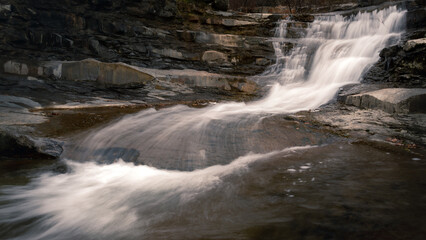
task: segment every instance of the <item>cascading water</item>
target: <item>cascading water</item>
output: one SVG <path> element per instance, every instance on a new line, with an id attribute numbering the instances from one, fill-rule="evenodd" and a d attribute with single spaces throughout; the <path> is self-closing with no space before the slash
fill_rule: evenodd
<path id="1" fill-rule="evenodd" d="M 358 83 L 363 72 L 371 64 L 378 60 L 380 50 L 389 44 L 397 42 L 403 29 L 405 12 L 393 7 L 379 11 L 360 13 L 349 18 L 341 16 L 330 16 L 320 17 L 311 24 L 307 31 L 306 37 L 302 38 L 289 56 L 283 57 L 280 41 L 274 43 L 278 59 L 269 78 L 274 78 L 275 84 L 264 99 L 250 103 L 227 103 L 214 105 L 203 109 L 192 109 L 188 107 L 180 106 L 157 111 L 153 109 L 127 117 L 96 132 L 78 144 L 79 148 L 68 152 L 67 157 L 73 159 L 93 159 L 100 160 L 121 158 L 162 168 L 171 168 L 183 170 L 190 170 L 217 164 L 224 164 L 251 151 L 262 153 L 278 149 L 265 148 L 259 145 L 256 134 L 262 127 L 259 121 L 264 116 L 270 114 L 292 113 L 304 110 L 315 109 L 331 100 L 335 95 L 340 87 L 350 83 Z M 285 41 L 285 21 L 279 27 L 277 39 Z"/>
<path id="2" fill-rule="evenodd" d="M 363 72 L 379 58 L 379 50 L 398 41 L 403 30 L 405 12 L 392 7 L 378 11 L 360 13 L 352 17 L 334 16 L 319 16 L 307 29 L 306 37 L 299 40 L 289 56 L 284 56 L 281 49 L 285 43 L 285 22 L 281 23 L 274 44 L 277 54 L 277 61 L 268 74 L 275 82 L 265 99 L 250 103 L 222 103 L 198 109 L 181 106 L 159 110 L 150 109 L 121 119 L 91 134 L 81 141 L 76 143 L 76 147 L 67 149 L 66 155 L 68 159 L 87 161 L 91 160 L 117 162 L 110 165 L 100 165 L 89 162 L 77 163 L 66 159 L 70 172 L 58 175 L 45 174 L 37 178 L 28 186 L 3 189 L 0 201 L 5 203 L 0 209 L 0 226 L 6 226 L 6 232 L 10 230 L 17 239 L 124 239 L 156 236 L 180 239 L 166 234 L 171 224 L 184 225 L 206 222 L 207 226 L 201 224 L 198 231 L 208 235 L 208 224 L 216 224 L 218 229 L 229 227 L 231 232 L 245 225 L 238 222 L 261 224 L 262 213 L 259 209 L 255 221 L 244 206 L 251 206 L 251 201 L 238 198 L 238 194 L 245 194 L 234 185 L 247 173 L 249 164 L 275 155 L 288 156 L 312 149 L 303 142 L 293 142 L 287 146 L 264 143 L 258 139 L 266 129 L 263 120 L 275 114 L 283 114 L 318 108 L 332 99 L 340 88 L 346 84 L 359 82 Z M 229 215 L 229 222 L 219 222 L 220 217 L 215 216 L 216 211 Z M 200 235 L 179 235 L 188 238 L 200 238 Z M 137 166 L 117 159 L 145 164 Z M 299 172 L 309 169 L 312 165 L 301 166 Z M 158 168 L 195 171 L 161 170 Z M 183 213 L 194 211 L 189 217 Z"/>

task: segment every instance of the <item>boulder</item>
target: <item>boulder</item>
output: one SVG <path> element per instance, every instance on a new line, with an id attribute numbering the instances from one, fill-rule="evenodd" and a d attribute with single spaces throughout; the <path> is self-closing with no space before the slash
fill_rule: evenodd
<path id="1" fill-rule="evenodd" d="M 347 96 L 344 102 L 349 105 L 353 105 L 361 108 L 365 108 L 380 109 L 386 112 L 391 113 L 426 113 L 426 105 L 423 104 L 426 102 L 426 89 L 420 88 L 414 88 L 410 89 L 406 88 L 388 88 L 370 92 Z"/>
<path id="2" fill-rule="evenodd" d="M 70 62 L 63 62 L 62 65 L 61 79 L 77 81 L 96 81 L 101 84 L 108 86 L 130 87 L 143 85 L 154 79 L 154 77 L 128 65 L 123 63 L 105 63 L 92 59 L 87 59 L 82 61 Z"/>
<path id="3" fill-rule="evenodd" d="M 0 129 L 0 154 L 3 156 L 11 157 L 38 158 L 57 158 L 61 155 L 63 151 L 62 147 L 63 143 L 52 139 L 46 138 L 40 138 L 24 135 L 11 131 L 4 129 Z"/>
<path id="4" fill-rule="evenodd" d="M 73 62 L 66 62 L 62 63 L 62 67 L 61 78 L 66 80 L 77 81 L 96 81 L 98 77 L 100 74 L 100 64 L 101 62 L 91 59 L 87 59 L 85 60 Z"/>
<path id="5" fill-rule="evenodd" d="M 126 64 L 122 63 L 100 63 L 100 72 L 96 82 L 109 86 L 115 86 L 130 87 L 143 85 L 150 81 L 154 80 L 154 77 L 146 73 L 140 71 Z"/>
<path id="6" fill-rule="evenodd" d="M 403 50 L 408 52 L 409 51 L 415 50 L 416 48 L 425 47 L 426 45 L 426 38 L 422 38 L 418 39 L 415 39 L 407 41 L 404 45 Z"/>

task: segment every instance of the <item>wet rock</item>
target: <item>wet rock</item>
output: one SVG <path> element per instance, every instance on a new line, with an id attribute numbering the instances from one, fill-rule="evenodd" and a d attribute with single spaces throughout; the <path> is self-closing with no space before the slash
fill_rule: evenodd
<path id="1" fill-rule="evenodd" d="M 368 70 L 368 71 L 363 77 L 363 82 L 368 83 L 390 83 L 398 87 L 426 87 L 426 55 L 424 54 L 426 51 L 426 38 L 421 38 L 419 39 L 412 39 L 401 45 L 396 45 L 382 50 L 380 54 L 380 60 Z"/>
<path id="2" fill-rule="evenodd" d="M 59 141 L 47 138 L 38 138 L 26 135 L 23 135 L 4 128 L 0 129 L 0 155 L 10 157 L 28 157 L 45 158 L 43 157 L 52 158 L 57 158 L 61 155 L 63 151 L 62 147 L 63 143 Z"/>
<path id="3" fill-rule="evenodd" d="M 136 162 L 140 155 L 140 152 L 135 149 L 131 149 L 115 147 L 111 147 L 113 148 L 107 148 L 97 149 L 97 150 L 93 152 L 93 157 L 95 157 L 100 163 L 111 164 L 121 159 L 122 160 L 126 162 Z"/>
<path id="4" fill-rule="evenodd" d="M 349 105 L 353 105 L 362 108 L 367 108 L 380 109 L 386 112 L 391 113 L 426 113 L 426 107 L 423 102 L 426 102 L 426 89 L 416 89 L 394 88 L 389 88 L 365 93 L 348 96 L 344 102 Z"/>

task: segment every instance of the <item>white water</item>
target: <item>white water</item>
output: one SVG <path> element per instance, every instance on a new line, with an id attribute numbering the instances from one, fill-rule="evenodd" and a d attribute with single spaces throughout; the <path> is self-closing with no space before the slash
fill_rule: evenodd
<path id="1" fill-rule="evenodd" d="M 310 145 L 303 147 L 294 147 L 265 154 L 251 154 L 239 158 L 227 165 L 218 165 L 199 170 L 188 172 L 161 170 L 146 166 L 136 166 L 132 163 L 126 163 L 121 160 L 114 164 L 108 165 L 99 165 L 93 162 L 81 163 L 65 160 L 71 172 L 64 174 L 45 174 L 35 179 L 27 186 L 10 188 L 2 190 L 5 196 L 0 196 L 0 202 L 5 201 L 10 203 L 0 207 L 0 224 L 16 223 L 36 218 L 40 219 L 24 226 L 30 230 L 15 239 L 111 239 L 141 237 L 151 226 L 180 214 L 180 210 L 191 211 L 192 204 L 197 204 L 208 192 L 217 191 L 222 195 L 234 194 L 227 180 L 230 176 L 236 177 L 246 173 L 249 165 L 256 161 L 269 158 L 274 155 L 287 156 L 297 152 L 312 148 Z M 220 203 L 216 203 L 215 207 L 219 207 Z M 205 210 L 214 211 L 214 208 Z"/>
<path id="2" fill-rule="evenodd" d="M 400 11 L 395 6 L 379 11 L 361 13 L 348 19 L 341 16 L 333 16 L 321 17 L 313 22 L 307 30 L 306 37 L 301 39 L 289 56 L 284 56 L 281 50 L 283 42 L 274 42 L 278 62 L 271 69 L 269 76 L 275 83 L 266 97 L 258 101 L 247 103 L 228 103 L 213 105 L 200 110 L 182 106 L 178 106 L 157 111 L 152 109 L 125 118 L 91 135 L 79 144 L 79 148 L 66 156 L 73 159 L 102 159 L 106 156 L 121 157 L 146 164 L 156 163 L 161 167 L 166 167 L 158 163 L 167 159 L 176 164 L 168 167 L 188 170 L 205 167 L 218 162 L 208 162 L 208 159 L 226 159 L 225 163 L 254 149 L 253 142 L 244 142 L 251 130 L 255 129 L 263 115 L 290 113 L 317 108 L 333 99 L 340 87 L 352 83 L 359 83 L 362 74 L 370 65 L 378 60 L 380 49 L 398 41 L 404 26 L 405 11 Z M 285 39 L 286 25 L 284 20 L 277 30 L 277 40 Z M 238 146 L 234 148 L 232 144 L 237 142 Z"/>
<path id="3" fill-rule="evenodd" d="M 8 202 L 0 208 L 0 224 L 18 226 L 20 232 L 18 239 L 76 239 L 80 238 L 109 239 L 140 237 L 153 224 L 172 217 L 180 211 L 191 211 L 191 204 L 201 201 L 207 204 L 210 199 L 203 199 L 204 194 L 221 186 L 220 194 L 234 194 L 231 186 L 224 186 L 224 179 L 245 170 L 254 161 L 267 158 L 279 153 L 289 154 L 293 151 L 306 149 L 310 147 L 291 147 L 277 152 L 258 154 L 249 154 L 257 144 L 255 139 L 247 140 L 265 115 L 288 113 L 317 108 L 331 100 L 343 85 L 359 82 L 362 74 L 368 66 L 378 60 L 380 49 L 399 40 L 404 22 L 404 12 L 392 7 L 383 10 L 359 14 L 349 19 L 338 16 L 324 17 L 313 22 L 309 28 L 305 38 L 301 39 L 290 56 L 280 55 L 283 42 L 275 42 L 278 60 L 269 76 L 277 82 L 264 99 L 250 103 L 227 103 L 214 105 L 201 109 L 178 106 L 157 111 L 152 109 L 126 117 L 90 135 L 78 144 L 78 149 L 67 153 L 72 159 L 87 160 L 101 160 L 110 156 L 127 158 L 139 162 L 145 162 L 167 168 L 191 170 L 195 168 L 205 169 L 188 172 L 161 170 L 147 166 L 138 166 L 120 161 L 110 165 L 99 165 L 91 162 L 87 163 L 65 162 L 70 169 L 69 173 L 57 175 L 47 174 L 34 179 L 28 186 L 3 189 L 0 202 Z M 123 152 L 118 154 L 110 149 L 118 149 Z M 225 165 L 216 165 L 226 158 Z M 279 34 L 286 34 L 284 29 L 279 29 Z M 156 162 L 166 161 L 164 166 Z M 285 35 L 276 38 L 285 40 Z"/>

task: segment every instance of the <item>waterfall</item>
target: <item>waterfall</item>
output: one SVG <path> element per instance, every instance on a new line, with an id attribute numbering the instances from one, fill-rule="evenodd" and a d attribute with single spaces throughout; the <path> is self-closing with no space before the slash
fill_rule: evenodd
<path id="1" fill-rule="evenodd" d="M 195 109 L 184 106 L 180 106 L 159 110 L 150 109 L 124 118 L 94 133 L 78 144 L 78 148 L 67 152 L 66 156 L 72 159 L 92 159 L 100 161 L 122 159 L 163 168 L 190 170 L 217 164 L 225 164 L 234 159 L 251 151 L 264 152 L 256 142 L 256 130 L 263 116 L 274 114 L 292 113 L 304 110 L 313 110 L 330 101 L 341 87 L 347 84 L 360 82 L 361 75 L 368 67 L 379 59 L 379 53 L 381 49 L 399 40 L 404 27 L 404 12 L 394 6 L 386 9 L 360 13 L 351 17 L 335 16 L 319 16 L 307 29 L 306 37 L 300 39 L 289 55 L 284 56 L 282 49 L 286 40 L 286 19 L 279 24 L 274 44 L 277 60 L 268 76 L 275 82 L 267 96 L 258 101 L 247 103 L 225 103 L 213 105 L 202 109 Z"/>
<path id="2" fill-rule="evenodd" d="M 358 83 L 364 71 L 379 58 L 379 50 L 398 41 L 403 30 L 405 12 L 392 7 L 380 11 L 364 12 L 350 17 L 336 16 L 320 16 L 307 28 L 306 37 L 300 39 L 288 56 L 284 55 L 282 50 L 286 41 L 286 20 L 279 24 L 274 44 L 277 55 L 277 62 L 269 71 L 269 76 L 275 83 L 263 99 L 249 103 L 234 102 L 217 104 L 200 109 L 178 106 L 160 110 L 150 109 L 122 118 L 90 134 L 84 139 L 76 143 L 77 147 L 66 150 L 65 157 L 73 160 L 90 161 L 81 163 L 64 160 L 70 170 L 67 174 L 43 174 L 26 186 L 1 189 L 0 201 L 6 205 L 0 206 L 0 226 L 12 227 L 17 239 L 143 239 L 152 227 L 169 226 L 169 221 L 184 212 L 193 213 L 192 221 L 215 214 L 216 209 L 229 205 L 229 212 L 239 208 L 231 203 L 238 197 L 232 189 L 241 179 L 231 177 L 245 171 L 248 164 L 279 154 L 290 155 L 313 148 L 304 143 L 286 146 L 264 143 L 258 138 L 267 130 L 261 120 L 276 114 L 284 114 L 317 108 L 331 100 L 342 86 L 351 83 Z M 95 164 L 91 160 L 114 163 L 109 165 Z M 144 164 L 138 166 L 121 160 Z"/>

